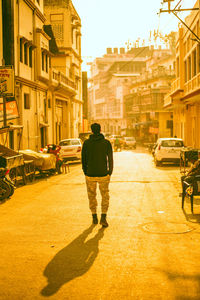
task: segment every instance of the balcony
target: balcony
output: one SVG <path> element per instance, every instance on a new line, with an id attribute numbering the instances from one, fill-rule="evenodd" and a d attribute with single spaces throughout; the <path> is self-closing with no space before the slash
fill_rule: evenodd
<path id="1" fill-rule="evenodd" d="M 171 70 L 161 69 L 156 69 L 158 70 L 154 70 L 152 73 L 148 72 L 147 72 L 141 76 L 136 79 L 136 82 L 141 82 L 150 80 L 158 78 L 160 79 L 161 78 L 174 78 L 175 76 L 175 71 Z"/>
<path id="2" fill-rule="evenodd" d="M 170 95 L 172 96 L 176 96 L 175 95 L 184 91 L 183 86 L 182 87 L 180 77 L 176 78 L 171 84 L 171 91 Z"/>
<path id="3" fill-rule="evenodd" d="M 148 112 L 163 111 L 164 109 L 163 102 L 161 103 L 156 103 L 158 104 L 154 103 L 146 104 L 142 104 L 140 110 L 141 108 L 141 112 Z"/>
<path id="4" fill-rule="evenodd" d="M 67 91 L 75 95 L 76 93 L 76 87 L 75 83 L 62 73 L 54 69 L 55 70 L 52 70 L 51 76 L 53 85 L 57 87 L 58 88 L 62 89 L 67 89 Z"/>
<path id="5" fill-rule="evenodd" d="M 190 95 L 195 94 L 195 92 L 199 92 L 200 88 L 200 73 L 198 74 L 190 80 L 184 84 L 184 97 L 186 97 Z"/>
<path id="6" fill-rule="evenodd" d="M 164 107 L 170 107 L 168 106 L 172 105 L 173 100 L 172 102 L 172 96 L 171 98 L 170 94 L 167 94 L 164 98 Z"/>

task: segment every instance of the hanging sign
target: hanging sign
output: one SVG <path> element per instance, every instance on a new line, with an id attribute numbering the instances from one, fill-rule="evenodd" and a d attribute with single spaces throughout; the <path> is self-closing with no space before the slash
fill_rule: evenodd
<path id="1" fill-rule="evenodd" d="M 17 105 L 16 100 L 14 100 L 12 101 L 6 102 L 6 119 L 9 120 L 14 119 L 19 117 L 18 109 Z M 0 122 L 4 121 L 3 120 L 3 103 L 0 103 Z"/>
<path id="2" fill-rule="evenodd" d="M 159 128 L 149 127 L 149 133 L 156 134 L 160 133 L 159 132 Z"/>
<path id="3" fill-rule="evenodd" d="M 12 66 L 0 66 L 0 97 L 14 97 L 14 70 Z"/>

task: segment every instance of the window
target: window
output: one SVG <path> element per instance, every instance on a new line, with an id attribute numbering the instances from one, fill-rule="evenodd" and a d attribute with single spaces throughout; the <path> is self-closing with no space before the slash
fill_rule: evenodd
<path id="1" fill-rule="evenodd" d="M 183 146 L 183 141 L 171 140 L 167 140 L 169 141 L 162 141 L 161 144 L 162 147 L 183 147 L 184 145 Z"/>
<path id="2" fill-rule="evenodd" d="M 27 66 L 28 62 L 28 56 L 27 47 L 27 43 L 25 43 L 24 46 L 24 62 Z"/>
<path id="3" fill-rule="evenodd" d="M 188 78 L 190 81 L 191 77 L 191 56 L 189 56 L 188 61 Z"/>
<path id="4" fill-rule="evenodd" d="M 71 143 L 73 145 L 80 145 L 80 142 L 77 140 L 72 140 Z"/>
<path id="5" fill-rule="evenodd" d="M 45 59 L 46 57 L 46 72 L 48 72 L 48 55 L 46 55 Z"/>
<path id="6" fill-rule="evenodd" d="M 20 40 L 20 62 L 23 62 L 23 42 L 21 37 Z"/>
<path id="7" fill-rule="evenodd" d="M 74 39 L 73 38 L 74 34 L 74 30 L 72 28 L 71 33 L 71 37 L 72 43 L 73 45 L 73 41 Z"/>
<path id="8" fill-rule="evenodd" d="M 44 67 L 45 59 L 45 55 L 43 51 L 42 54 L 42 69 L 44 72 Z"/>
<path id="9" fill-rule="evenodd" d="M 179 76 L 179 57 L 177 57 L 176 64 L 176 72 L 178 78 Z"/>
<path id="10" fill-rule="evenodd" d="M 24 109 L 30 109 L 30 95 L 26 93 L 24 93 Z"/>
<path id="11" fill-rule="evenodd" d="M 51 108 L 51 99 L 48 99 L 48 108 Z"/>
<path id="12" fill-rule="evenodd" d="M 193 68 L 193 75 L 194 77 L 197 73 L 197 69 L 196 58 L 196 49 L 195 49 L 192 54 L 192 58 Z"/>
<path id="13" fill-rule="evenodd" d="M 30 47 L 29 50 L 29 66 L 32 67 L 32 47 Z"/>
<path id="14" fill-rule="evenodd" d="M 186 83 L 187 81 L 187 61 L 185 61 L 184 64 L 184 77 Z"/>
<path id="15" fill-rule="evenodd" d="M 67 146 L 71 145 L 71 144 L 70 140 L 65 140 L 67 141 L 62 141 L 58 144 L 61 146 Z"/>

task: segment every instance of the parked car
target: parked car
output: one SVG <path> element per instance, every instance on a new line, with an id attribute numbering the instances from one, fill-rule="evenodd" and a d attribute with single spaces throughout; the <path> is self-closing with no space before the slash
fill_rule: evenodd
<path id="1" fill-rule="evenodd" d="M 79 133 L 79 138 L 82 142 L 82 143 L 87 139 L 89 139 L 89 136 L 93 133 L 89 131 L 90 132 Z"/>
<path id="2" fill-rule="evenodd" d="M 64 160 L 62 161 L 73 160 L 81 160 L 81 156 L 82 144 L 80 139 L 78 138 L 69 138 L 71 139 L 67 139 L 61 140 L 59 143 L 60 148 L 61 146 L 60 153 L 60 158 Z"/>
<path id="3" fill-rule="evenodd" d="M 182 139 L 176 138 L 159 138 L 156 143 L 156 147 L 154 153 L 154 159 L 156 166 L 158 166 L 164 162 L 177 163 L 181 162 L 180 161 L 180 152 L 184 147 L 184 143 Z"/>
<path id="4" fill-rule="evenodd" d="M 124 137 L 123 140 L 123 145 L 126 150 L 127 148 L 130 149 L 136 149 L 136 141 L 134 137 Z"/>

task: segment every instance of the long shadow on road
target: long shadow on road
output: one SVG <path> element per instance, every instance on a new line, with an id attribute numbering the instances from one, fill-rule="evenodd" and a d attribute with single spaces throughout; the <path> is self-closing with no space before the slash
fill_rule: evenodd
<path id="1" fill-rule="evenodd" d="M 96 235 L 92 238 L 86 241 L 85 241 L 88 236 L 92 231 L 95 226 L 93 224 L 68 245 L 56 254 L 54 258 L 49 262 L 45 269 L 43 274 L 48 278 L 48 284 L 41 291 L 42 295 L 47 297 L 52 295 L 56 293 L 62 286 L 75 278 L 81 276 L 87 272 L 93 264 L 97 256 L 99 251 L 98 247 L 99 241 L 103 238 L 104 234 L 104 228 L 99 229 Z"/>

